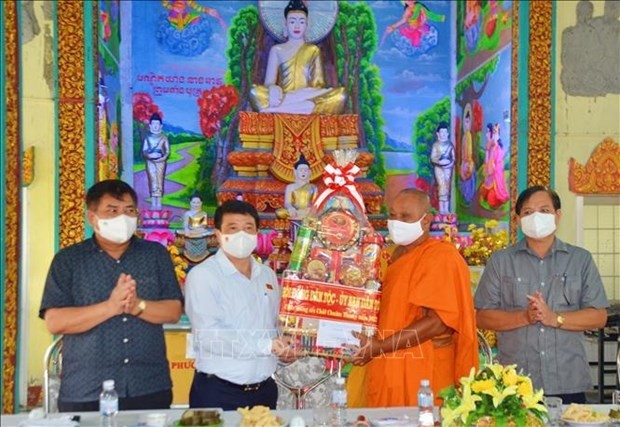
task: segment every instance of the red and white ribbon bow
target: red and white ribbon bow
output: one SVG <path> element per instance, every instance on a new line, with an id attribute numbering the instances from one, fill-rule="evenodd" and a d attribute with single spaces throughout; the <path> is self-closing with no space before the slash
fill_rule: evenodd
<path id="1" fill-rule="evenodd" d="M 323 175 L 323 180 L 327 187 L 318 198 L 315 203 L 316 209 L 320 208 L 330 195 L 337 191 L 343 191 L 351 196 L 355 200 L 364 213 L 365 208 L 362 196 L 359 193 L 355 184 L 355 177 L 360 173 L 360 168 L 353 163 L 349 163 L 344 167 L 339 167 L 328 164 L 325 168 Z"/>

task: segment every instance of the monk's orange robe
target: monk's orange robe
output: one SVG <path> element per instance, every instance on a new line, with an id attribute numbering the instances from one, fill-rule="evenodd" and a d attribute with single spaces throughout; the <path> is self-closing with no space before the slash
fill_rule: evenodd
<path id="1" fill-rule="evenodd" d="M 468 375 L 472 367 L 478 367 L 478 349 L 473 301 L 468 267 L 453 245 L 433 239 L 428 239 L 393 262 L 388 268 L 383 282 L 381 306 L 379 320 L 379 337 L 385 338 L 403 329 L 415 321 L 423 317 L 425 308 L 434 310 L 444 323 L 455 331 L 450 344 L 437 348 L 430 339 L 421 344 L 414 343 L 409 347 L 374 358 L 368 365 L 367 392 L 367 402 L 368 407 L 417 406 L 417 393 L 422 379 L 429 379 L 436 398 L 435 403 L 439 406 L 438 394 L 442 389 L 455 383 L 463 376 Z"/>

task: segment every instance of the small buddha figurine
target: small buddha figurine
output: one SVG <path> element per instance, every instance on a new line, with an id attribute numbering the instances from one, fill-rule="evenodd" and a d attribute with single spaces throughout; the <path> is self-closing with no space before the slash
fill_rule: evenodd
<path id="1" fill-rule="evenodd" d="M 294 220 L 303 219 L 308 213 L 318 194 L 318 187 L 310 182 L 310 166 L 302 153 L 294 166 L 294 170 L 295 182 L 288 185 L 285 190 L 285 200 L 283 209 L 279 209 L 276 213 L 280 218 L 288 218 Z"/>
<path id="2" fill-rule="evenodd" d="M 304 1 L 298 0 L 291 0 L 284 10 L 285 24 L 285 35 L 289 38 L 286 42 L 273 46 L 269 53 L 264 85 L 253 84 L 250 94 L 250 101 L 255 111 L 270 113 L 323 114 L 342 114 L 346 100 L 346 93 L 344 88 L 332 88 L 326 87 L 320 49 L 316 45 L 306 42 L 304 38 L 308 25 L 308 9 Z"/>
<path id="3" fill-rule="evenodd" d="M 207 220 L 207 213 L 202 210 L 202 198 L 195 192 L 190 199 L 190 210 L 185 212 L 183 218 L 185 235 L 189 237 L 198 237 L 206 235 L 208 225 Z"/>
<path id="4" fill-rule="evenodd" d="M 164 183 L 167 161 L 170 154 L 170 148 L 167 136 L 162 132 L 163 128 L 161 116 L 156 112 L 150 117 L 149 124 L 149 133 L 143 142 L 142 153 L 146 163 L 146 168 L 151 198 L 151 209 L 158 210 L 162 208 L 161 200 L 164 192 Z"/>

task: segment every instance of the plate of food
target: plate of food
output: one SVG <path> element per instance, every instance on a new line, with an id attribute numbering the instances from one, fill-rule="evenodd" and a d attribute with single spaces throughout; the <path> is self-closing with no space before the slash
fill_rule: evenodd
<path id="1" fill-rule="evenodd" d="M 568 426 L 581 427 L 592 427 L 605 425 L 609 420 L 609 416 L 602 412 L 595 411 L 592 407 L 587 405 L 571 404 L 564 412 L 561 417 L 561 420 L 565 422 Z"/>
<path id="2" fill-rule="evenodd" d="M 251 408 L 247 407 L 239 408 L 236 410 L 241 414 L 242 418 L 238 427 L 286 427 L 286 422 L 282 418 L 273 414 L 267 406 L 258 405 Z"/>
<path id="3" fill-rule="evenodd" d="M 189 409 L 183 413 L 180 420 L 173 422 L 173 427 L 219 427 L 223 426 L 223 422 L 220 411 L 216 409 L 204 410 L 199 410 Z"/>

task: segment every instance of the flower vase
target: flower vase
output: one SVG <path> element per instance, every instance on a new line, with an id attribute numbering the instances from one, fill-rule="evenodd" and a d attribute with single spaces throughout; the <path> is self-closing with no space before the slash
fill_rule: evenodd
<path id="1" fill-rule="evenodd" d="M 480 418 L 475 422 L 473 423 L 471 427 L 496 427 L 497 425 L 493 416 L 485 416 Z M 526 421 L 525 427 L 543 427 L 544 425 L 542 421 L 535 417 L 529 414 Z M 506 427 L 518 427 L 516 422 L 511 419 L 506 423 Z"/>

